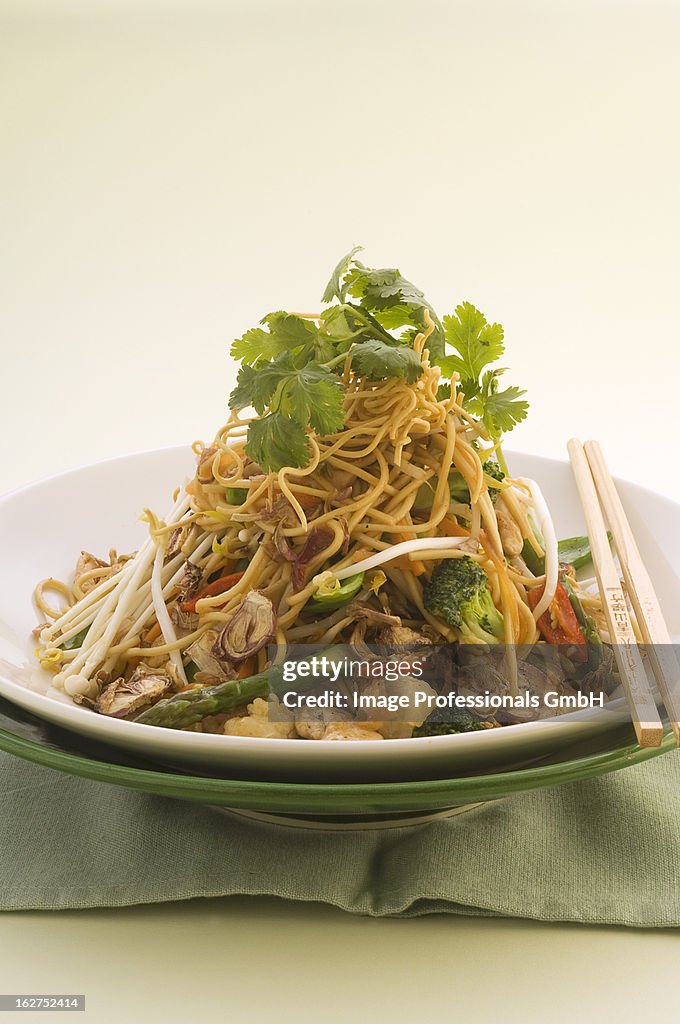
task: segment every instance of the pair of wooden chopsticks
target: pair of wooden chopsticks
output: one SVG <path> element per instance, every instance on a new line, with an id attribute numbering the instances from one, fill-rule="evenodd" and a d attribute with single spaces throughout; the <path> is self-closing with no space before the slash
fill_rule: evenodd
<path id="1" fill-rule="evenodd" d="M 601 594 L 605 616 L 619 671 L 628 701 L 639 745 L 643 747 L 658 747 L 662 741 L 663 729 L 630 619 L 626 595 L 630 599 L 651 664 L 678 743 L 680 746 L 680 662 L 676 657 L 656 593 L 643 562 L 616 488 L 606 465 L 600 445 L 594 441 L 587 441 L 584 446 L 577 438 L 567 443 L 570 460 L 586 521 L 595 570 Z M 610 547 L 602 510 L 607 518 L 625 582 L 624 592 Z"/>

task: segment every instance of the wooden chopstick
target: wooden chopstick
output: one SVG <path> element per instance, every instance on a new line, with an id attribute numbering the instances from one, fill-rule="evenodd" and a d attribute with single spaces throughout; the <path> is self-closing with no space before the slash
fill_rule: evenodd
<path id="1" fill-rule="evenodd" d="M 602 599 L 604 612 L 620 676 L 628 702 L 639 745 L 643 747 L 655 747 L 660 745 L 663 735 L 663 727 L 654 701 L 631 622 L 625 597 L 610 548 L 606 529 L 595 486 L 583 445 L 578 439 L 572 438 L 567 445 L 576 485 L 584 512 L 594 565 Z"/>
<path id="2" fill-rule="evenodd" d="M 591 440 L 585 443 L 585 451 L 604 512 L 610 527 L 629 596 L 645 643 L 662 698 L 667 710 L 676 739 L 680 746 L 680 665 L 654 588 L 641 556 L 618 493 L 607 466 L 599 443 Z"/>

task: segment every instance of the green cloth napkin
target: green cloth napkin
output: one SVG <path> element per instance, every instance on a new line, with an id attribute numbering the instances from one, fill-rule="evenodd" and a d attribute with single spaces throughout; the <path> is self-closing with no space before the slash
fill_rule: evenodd
<path id="1" fill-rule="evenodd" d="M 313 831 L 260 823 L 208 807 L 79 779 L 0 754 L 0 820 L 4 834 L 0 850 L 1 910 L 62 909 L 125 905 L 231 894 L 270 894 L 293 900 L 322 901 L 359 914 L 408 916 L 437 912 L 656 927 L 680 926 L 680 752 L 674 752 L 613 775 L 518 796 L 424 825 L 377 831 Z"/>

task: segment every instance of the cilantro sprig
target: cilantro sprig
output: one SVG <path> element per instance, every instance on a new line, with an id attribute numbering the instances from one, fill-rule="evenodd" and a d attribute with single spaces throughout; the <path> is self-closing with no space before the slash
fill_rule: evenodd
<path id="1" fill-rule="evenodd" d="M 485 316 L 471 303 L 465 302 L 457 306 L 453 314 L 444 317 L 443 324 L 446 342 L 454 352 L 442 358 L 440 365 L 444 376 L 451 377 L 455 373 L 459 374 L 461 388 L 466 397 L 467 409 L 480 418 L 489 434 L 498 443 L 502 434 L 512 430 L 515 425 L 524 420 L 528 412 L 528 403 L 521 397 L 527 392 L 511 386 L 500 391 L 499 379 L 507 370 L 501 367 L 485 369 L 497 361 L 505 354 L 504 333 L 501 324 L 488 322 Z"/>
<path id="2" fill-rule="evenodd" d="M 355 247 L 338 263 L 324 292 L 323 302 L 331 302 L 336 298 L 343 304 L 348 304 L 348 297 L 355 298 L 362 310 L 369 313 L 374 324 L 385 331 L 406 328 L 401 340 L 411 342 L 416 334 L 426 328 L 425 311 L 429 312 L 435 327 L 428 340 L 431 362 L 437 364 L 444 354 L 444 337 L 441 323 L 432 305 L 426 300 L 422 291 L 403 277 L 397 268 L 370 269 L 355 258 L 361 247 Z"/>
<path id="3" fill-rule="evenodd" d="M 354 352 L 352 360 L 352 366 L 356 373 L 370 380 L 381 379 L 388 377 L 404 377 L 408 383 L 414 383 L 422 373 L 422 366 L 421 359 L 411 347 L 389 345 L 377 338 L 371 338 L 359 345 Z"/>
<path id="4" fill-rule="evenodd" d="M 487 369 L 504 354 L 503 331 L 499 324 L 491 324 L 471 303 L 464 303 L 442 322 L 422 292 L 395 268 L 371 269 L 355 258 L 361 247 L 356 247 L 339 261 L 323 294 L 324 309 L 316 321 L 280 310 L 267 314 L 260 323 L 231 344 L 231 355 L 242 363 L 228 403 L 232 409 L 254 408 L 261 418 L 250 422 L 245 452 L 265 470 L 277 471 L 285 466 L 303 467 L 310 461 L 308 430 L 325 437 L 343 428 L 343 388 L 340 375 L 348 358 L 355 374 L 373 382 L 402 377 L 413 384 L 423 372 L 423 363 L 411 345 L 415 336 L 427 327 L 426 312 L 434 325 L 427 343 L 431 364 L 439 364 L 445 377 L 458 373 L 470 410 L 480 417 L 490 435 L 496 439 L 526 416 L 527 406 L 518 388 L 499 389 L 498 380 L 504 369 Z M 452 352 L 445 354 L 447 343 Z"/>

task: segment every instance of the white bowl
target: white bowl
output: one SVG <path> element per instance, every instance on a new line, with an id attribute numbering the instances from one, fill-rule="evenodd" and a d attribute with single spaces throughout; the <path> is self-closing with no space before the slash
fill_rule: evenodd
<path id="1" fill-rule="evenodd" d="M 216 771 L 250 773 L 269 778 L 406 779 L 435 775 L 446 776 L 513 766 L 561 749 L 620 723 L 622 715 L 609 709 L 576 712 L 553 719 L 470 733 L 418 739 L 348 742 L 257 739 L 182 732 L 111 719 L 74 705 L 68 697 L 49 689 L 51 676 L 36 665 L 31 629 L 39 622 L 31 597 L 36 581 L 49 575 L 67 579 L 82 548 L 99 554 L 113 547 L 124 552 L 137 548 L 146 531 L 138 516 L 145 505 L 163 514 L 175 485 L 193 474 L 193 456 L 189 448 L 173 448 L 131 455 L 77 470 L 24 488 L 0 499 L 0 564 L 3 570 L 0 591 L 0 695 L 43 718 L 75 732 L 156 761 Z M 680 637 L 680 507 L 665 498 L 630 483 L 620 483 L 621 495 L 642 553 L 658 591 L 674 639 Z M 586 532 L 567 463 L 517 453 L 508 455 L 512 473 L 537 478 L 551 508 L 559 537 Z"/>

